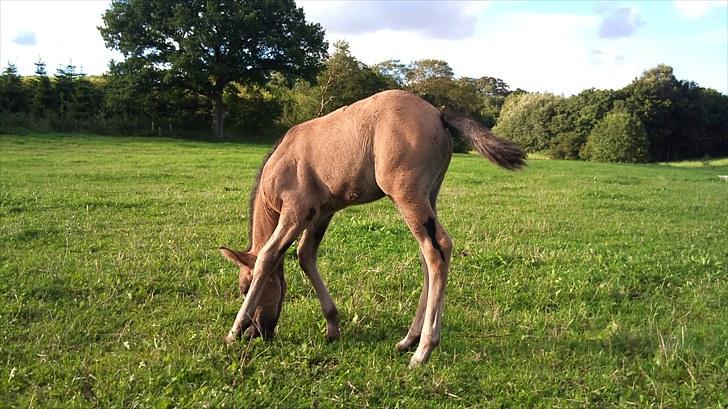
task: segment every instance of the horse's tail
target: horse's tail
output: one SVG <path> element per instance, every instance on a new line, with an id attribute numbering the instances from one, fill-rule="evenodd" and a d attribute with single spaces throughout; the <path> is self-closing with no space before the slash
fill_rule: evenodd
<path id="1" fill-rule="evenodd" d="M 491 133 L 486 127 L 476 121 L 461 114 L 446 112 L 442 112 L 441 118 L 445 126 L 451 131 L 455 129 L 472 144 L 470 145 L 486 158 L 498 166 L 511 170 L 518 169 L 525 166 L 526 155 L 522 148 L 513 142 L 505 139 L 500 138 Z"/>

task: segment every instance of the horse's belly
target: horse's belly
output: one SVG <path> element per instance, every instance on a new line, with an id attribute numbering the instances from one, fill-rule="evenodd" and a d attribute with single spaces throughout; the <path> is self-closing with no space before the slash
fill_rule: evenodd
<path id="1" fill-rule="evenodd" d="M 330 193 L 329 208 L 335 211 L 353 205 L 368 203 L 384 197 L 384 193 L 378 186 L 374 177 L 373 172 L 363 172 L 338 183 L 333 183 L 327 184 Z"/>

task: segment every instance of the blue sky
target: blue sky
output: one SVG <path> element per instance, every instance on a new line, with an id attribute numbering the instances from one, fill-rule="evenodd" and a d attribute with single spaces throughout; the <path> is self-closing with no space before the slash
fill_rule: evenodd
<path id="1" fill-rule="evenodd" d="M 328 41 L 347 40 L 354 55 L 369 65 L 388 59 L 399 59 L 404 62 L 425 58 L 443 59 L 449 62 L 458 76 L 495 76 L 503 79 L 513 87 L 570 95 L 586 88 L 621 88 L 647 69 L 663 63 L 673 66 L 678 79 L 688 79 L 728 95 L 728 0 L 679 2 L 666 0 L 633 2 L 545 1 L 418 2 L 414 1 L 299 1 L 309 20 L 321 23 L 326 28 Z M 39 57 L 46 62 L 50 73 L 71 61 L 89 75 L 105 72 L 109 59 L 121 57 L 105 49 L 96 27 L 101 24 L 100 16 L 108 5 L 107 1 L 80 0 L 74 1 L 0 0 L 0 62 L 4 67 L 8 61 L 15 63 L 23 74 L 31 74 Z"/>

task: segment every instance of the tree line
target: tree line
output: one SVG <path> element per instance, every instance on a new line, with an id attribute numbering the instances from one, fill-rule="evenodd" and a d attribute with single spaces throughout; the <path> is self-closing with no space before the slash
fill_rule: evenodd
<path id="1" fill-rule="evenodd" d="M 428 59 L 404 63 L 394 59 L 367 66 L 352 55 L 347 42 L 336 42 L 329 56 L 322 26 L 306 22 L 303 12 L 293 1 L 263 2 L 238 0 L 220 3 L 179 1 L 160 2 L 116 0 L 105 14 L 100 32 L 108 47 L 121 52 L 125 59 L 111 62 L 107 73 L 99 76 L 87 76 L 70 63 L 49 76 L 44 62 L 37 62 L 35 75 L 21 77 L 9 62 L 0 76 L 0 133 L 52 131 L 167 136 L 235 140 L 270 140 L 279 136 L 289 127 L 386 89 L 408 89 L 442 109 L 461 112 L 476 118 L 502 136 L 519 142 L 528 152 L 545 152 L 554 158 L 633 162 L 728 155 L 728 96 L 674 76 L 672 68 L 663 64 L 648 70 L 620 90 L 589 89 L 570 97 L 513 89 L 501 79 L 487 76 L 478 78 L 456 77 L 447 61 Z M 468 145 L 455 135 L 455 151 L 467 151 Z"/>
<path id="2" fill-rule="evenodd" d="M 553 158 L 630 162 L 663 161 L 728 154 L 728 97 L 712 89 L 700 87 L 695 82 L 676 79 L 670 66 L 659 65 L 644 72 L 624 88 L 617 90 L 587 89 L 576 95 L 569 97 L 538 93 L 527 93 L 509 96 L 506 100 L 494 132 L 518 142 L 529 151 L 546 151 Z"/>
<path id="3" fill-rule="evenodd" d="M 21 77 L 13 64 L 8 64 L 0 77 L 0 115 L 2 119 L 1 132 L 55 131 L 70 132 L 78 131 L 108 134 L 124 134 L 216 138 L 217 118 L 215 103 L 208 97 L 169 81 L 165 73 L 142 61 L 129 60 L 122 62 L 111 62 L 107 73 L 99 76 L 87 76 L 71 64 L 58 68 L 54 75 L 49 76 L 43 61 L 36 62 L 36 75 Z M 266 81 L 258 84 L 229 83 L 220 98 L 226 122 L 225 137 L 230 140 L 270 139 L 278 136 L 292 125 L 326 114 L 345 105 L 387 89 L 407 89 L 420 95 L 438 107 L 466 113 L 479 119 L 489 127 L 495 125 L 500 108 L 511 91 L 503 80 L 491 77 L 472 78 L 464 77 L 456 78 L 447 62 L 440 60 L 420 60 L 405 64 L 393 59 L 369 67 L 352 55 L 348 43 L 341 41 L 334 44 L 334 51 L 326 57 L 316 75 L 308 79 L 301 77 L 290 79 L 284 73 L 272 72 Z"/>

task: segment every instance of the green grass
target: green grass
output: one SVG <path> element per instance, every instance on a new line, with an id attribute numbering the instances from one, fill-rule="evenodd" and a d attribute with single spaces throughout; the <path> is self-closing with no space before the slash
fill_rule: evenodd
<path id="1" fill-rule="evenodd" d="M 724 168 L 728 167 L 728 158 L 723 158 L 711 159 L 707 158 L 703 160 L 690 160 L 686 161 L 672 162 L 664 163 L 664 165 L 682 167 L 715 167 Z"/>
<path id="2" fill-rule="evenodd" d="M 327 344 L 318 301 L 290 251 L 285 262 L 289 289 L 275 340 L 224 346 L 223 338 L 239 306 L 236 271 L 215 250 L 221 244 L 244 247 L 248 191 L 267 147 L 168 140 L 87 136 L 5 136 L 0 136 L 0 337 L 0 407 L 115 407 L 401 407 L 728 407 L 728 184 L 715 176 L 728 173 L 728 166 L 681 167 L 532 160 L 525 171 L 508 173 L 473 155 L 455 155 L 440 196 L 439 213 L 455 244 L 446 303 L 442 342 L 425 367 L 407 370 L 409 356 L 396 353 L 393 345 L 406 333 L 422 283 L 416 243 L 389 201 L 344 210 L 335 217 L 320 253 L 320 269 L 342 317 L 342 339 Z"/>

